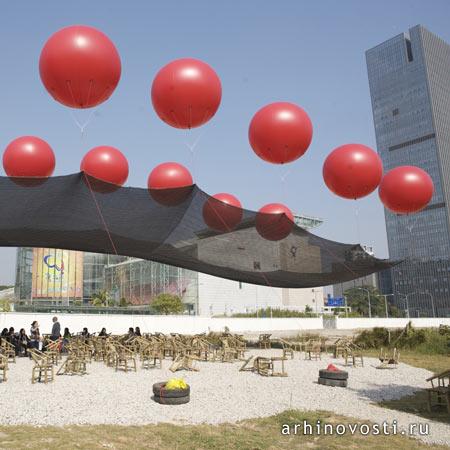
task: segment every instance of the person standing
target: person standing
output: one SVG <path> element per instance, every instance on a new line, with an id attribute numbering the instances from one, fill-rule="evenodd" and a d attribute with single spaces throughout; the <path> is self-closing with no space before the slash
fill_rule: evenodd
<path id="1" fill-rule="evenodd" d="M 39 325 L 37 321 L 33 321 L 31 325 L 30 334 L 30 347 L 38 350 L 39 348 L 39 343 L 41 338 L 40 336 Z"/>
<path id="2" fill-rule="evenodd" d="M 59 324 L 58 319 L 55 315 L 52 320 L 53 320 L 53 324 L 51 333 L 50 340 L 55 341 L 59 339 L 61 335 L 60 333 L 61 329 L 60 322 Z"/>

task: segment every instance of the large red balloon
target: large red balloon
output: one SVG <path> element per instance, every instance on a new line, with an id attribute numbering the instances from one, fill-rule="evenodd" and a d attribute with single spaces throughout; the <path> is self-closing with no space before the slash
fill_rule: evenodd
<path id="1" fill-rule="evenodd" d="M 385 207 L 395 213 L 402 214 L 406 214 L 419 211 L 425 207 L 430 201 L 433 195 L 434 189 L 434 185 L 432 179 L 426 171 L 414 166 L 400 166 L 389 171 L 382 179 L 379 189 L 379 195 L 381 200 Z"/>
<path id="2" fill-rule="evenodd" d="M 41 79 L 48 92 L 59 102 L 66 106 L 77 108 L 89 108 L 100 104 L 109 98 L 118 84 L 121 73 L 121 63 L 119 55 L 114 45 L 108 37 L 97 29 L 86 26 L 76 25 L 64 28 L 52 35 L 46 43 L 40 55 L 39 67 Z"/>
<path id="3" fill-rule="evenodd" d="M 120 186 L 122 186 L 127 180 L 129 171 L 127 159 L 125 157 L 118 149 L 110 146 L 99 146 L 90 150 L 84 157 L 80 166 L 80 170 L 84 172 L 88 175 L 102 181 Z"/>
<path id="4" fill-rule="evenodd" d="M 276 203 L 272 203 L 264 206 L 259 210 L 256 216 L 256 229 L 260 235 L 262 237 L 267 240 L 274 241 L 282 240 L 290 234 L 294 226 L 294 217 L 290 209 L 282 204 Z"/>
<path id="5" fill-rule="evenodd" d="M 149 175 L 147 184 L 151 197 L 160 204 L 166 206 L 174 206 L 179 204 L 186 200 L 192 190 L 193 184 L 193 179 L 188 169 L 179 163 L 173 162 L 166 162 L 155 167 Z"/>
<path id="6" fill-rule="evenodd" d="M 243 214 L 242 206 L 239 200 L 233 195 L 226 193 L 218 193 L 208 199 L 205 203 L 203 209 L 203 217 L 207 226 L 216 231 L 223 232 L 227 232 L 231 231 L 241 222 Z"/>
<path id="7" fill-rule="evenodd" d="M 38 177 L 42 178 L 51 176 L 55 167 L 55 157 L 52 149 L 46 141 L 34 136 L 22 136 L 9 143 L 3 154 L 3 166 L 7 175 L 11 177 Z"/>
<path id="8" fill-rule="evenodd" d="M 327 186 L 332 192 L 341 197 L 349 199 L 357 199 L 366 196 L 375 190 L 381 181 L 383 171 L 381 159 L 375 151 L 368 147 L 360 144 L 348 144 L 339 147 L 332 151 L 325 160 L 323 167 L 323 177 Z"/>
<path id="9" fill-rule="evenodd" d="M 256 154 L 265 161 L 278 164 L 282 164 L 291 162 L 297 159 L 305 153 L 311 143 L 313 130 L 311 120 L 305 111 L 297 105 L 286 102 L 276 102 L 268 105 L 259 110 L 254 116 L 250 124 L 248 133 L 250 144 Z"/>
<path id="10" fill-rule="evenodd" d="M 182 129 L 198 127 L 211 119 L 216 112 L 220 104 L 222 91 L 220 80 L 215 71 L 207 64 L 195 59 L 185 58 L 173 61 L 162 68 L 156 76 L 152 84 L 151 95 L 153 106 L 159 117 L 165 122 L 173 127 Z"/>

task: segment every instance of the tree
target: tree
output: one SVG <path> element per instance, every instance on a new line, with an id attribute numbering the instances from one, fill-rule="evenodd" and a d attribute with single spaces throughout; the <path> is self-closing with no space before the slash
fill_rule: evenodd
<path id="1" fill-rule="evenodd" d="M 345 291 L 344 294 L 347 300 L 347 305 L 352 308 L 352 312 L 357 313 L 363 316 L 369 316 L 369 311 L 368 290 L 370 294 L 371 314 L 374 317 L 386 317 L 385 298 L 376 287 L 370 286 L 361 286 L 361 288 L 357 287 L 351 288 Z M 399 317 L 400 313 L 398 309 L 388 301 L 388 313 L 390 317 Z"/>
<path id="2" fill-rule="evenodd" d="M 183 303 L 180 297 L 172 294 L 162 293 L 155 298 L 151 304 L 152 308 L 157 312 L 161 314 L 178 314 L 183 312 L 185 308 Z"/>
<path id="3" fill-rule="evenodd" d="M 109 293 L 105 290 L 103 290 L 99 292 L 92 295 L 91 300 L 91 304 L 94 306 L 109 306 L 110 300 Z"/>
<path id="4" fill-rule="evenodd" d="M 0 300 L 0 312 L 10 312 L 11 310 L 11 305 L 9 300 L 5 298 L 1 299 Z"/>

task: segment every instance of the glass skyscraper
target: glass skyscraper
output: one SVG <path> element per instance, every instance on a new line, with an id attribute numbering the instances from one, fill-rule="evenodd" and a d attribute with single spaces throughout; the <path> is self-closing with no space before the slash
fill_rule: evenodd
<path id="1" fill-rule="evenodd" d="M 433 179 L 435 191 L 431 202 L 423 211 L 410 215 L 397 215 L 385 210 L 385 217 L 390 259 L 404 261 L 392 269 L 392 284 L 395 303 L 412 317 L 437 315 L 450 316 L 450 240 L 449 227 L 450 175 L 450 45 L 418 24 L 407 32 L 398 35 L 367 51 L 366 58 L 378 152 L 382 159 L 385 172 L 400 165 L 413 165 L 424 169 Z"/>

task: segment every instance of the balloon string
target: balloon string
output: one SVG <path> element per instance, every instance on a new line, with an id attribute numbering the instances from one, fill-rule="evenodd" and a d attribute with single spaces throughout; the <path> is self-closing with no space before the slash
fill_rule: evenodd
<path id="1" fill-rule="evenodd" d="M 96 206 L 98 212 L 107 234 L 115 255 L 118 255 L 118 253 L 111 234 L 106 222 L 106 221 L 102 213 L 94 192 L 92 188 L 88 177 L 85 172 L 83 172 L 84 176 L 92 197 Z"/>
<path id="2" fill-rule="evenodd" d="M 185 141 L 184 143 L 190 152 L 192 164 L 192 173 L 195 180 L 196 173 L 195 166 L 195 157 L 196 147 L 198 146 L 199 142 L 203 135 L 203 133 L 200 133 L 193 143 L 194 144 L 191 144 Z"/>
<path id="3" fill-rule="evenodd" d="M 91 119 L 93 112 L 94 111 L 91 111 L 87 121 L 83 124 L 80 123 L 77 119 L 74 113 L 70 109 L 70 113 L 75 123 L 78 127 L 80 129 L 81 137 L 83 137 L 85 128 L 89 123 Z M 66 80 L 66 85 L 72 98 L 73 105 L 77 104 L 72 88 L 70 80 Z M 91 80 L 89 92 L 89 98 L 92 84 L 92 80 Z"/>
<path id="4" fill-rule="evenodd" d="M 85 123 L 80 123 L 76 117 L 72 110 L 69 110 L 70 113 L 72 118 L 79 129 L 81 134 L 81 137 L 85 136 L 84 135 L 85 128 L 89 125 L 93 117 L 93 116 L 97 110 L 97 109 L 93 110 L 92 110 L 89 115 L 87 121 L 83 122 Z"/>
<path id="5" fill-rule="evenodd" d="M 281 187 L 282 192 L 281 193 L 282 198 L 284 202 L 287 202 L 287 187 L 286 178 L 290 175 L 291 171 L 292 170 L 288 170 L 288 171 L 283 174 L 285 175 L 280 175 Z"/>
<path id="6" fill-rule="evenodd" d="M 411 254 L 407 254 L 409 255 L 406 257 L 411 259 L 418 255 L 418 253 L 415 245 L 413 245 L 412 238 L 413 238 L 412 234 L 412 230 L 416 227 L 419 217 L 417 213 L 415 216 L 413 216 L 409 214 L 405 215 L 398 215 L 398 218 L 404 218 L 403 223 L 401 223 L 401 219 L 396 222 L 401 224 L 404 228 L 404 229 L 408 231 L 409 245 L 408 247 L 412 250 Z M 407 222 L 413 217 L 415 218 L 412 221 L 412 225 L 407 225 Z"/>
<path id="7" fill-rule="evenodd" d="M 361 244 L 360 226 L 359 215 L 359 209 L 355 199 L 355 218 L 357 237 L 357 243 Z"/>

